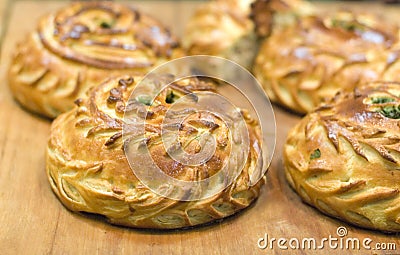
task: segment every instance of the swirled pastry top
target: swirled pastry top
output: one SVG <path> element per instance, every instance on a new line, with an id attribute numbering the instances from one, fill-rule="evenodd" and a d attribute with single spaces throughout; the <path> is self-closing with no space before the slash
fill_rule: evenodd
<path id="1" fill-rule="evenodd" d="M 399 134 L 400 126 L 400 84 L 396 83 L 391 83 L 375 82 L 355 89 L 352 94 L 339 94 L 334 98 L 332 103 L 324 105 L 316 109 L 315 114 L 318 115 L 328 134 L 328 138 L 335 147 L 338 148 L 340 136 L 345 138 L 353 148 L 356 154 L 368 160 L 367 151 L 371 148 L 375 150 L 381 158 L 396 164 L 400 165 L 400 138 Z M 367 149 L 362 147 L 366 145 L 370 148 Z"/>
<path id="2" fill-rule="evenodd" d="M 161 136 L 161 125 L 166 112 L 174 101 L 183 96 L 198 91 L 214 91 L 216 82 L 205 78 L 189 78 L 174 82 L 164 90 L 160 86 L 174 80 L 172 76 L 154 76 L 154 82 L 145 88 L 152 90 L 156 89 L 161 92 L 153 101 L 146 97 L 140 95 L 128 101 L 129 97 L 141 77 L 129 77 L 113 78 L 91 90 L 87 99 L 76 100 L 78 107 L 58 117 L 53 123 L 47 153 L 47 171 L 53 190 L 67 207 L 74 211 L 83 211 L 105 215 L 112 223 L 135 227 L 154 228 L 176 228 L 200 224 L 228 216 L 248 206 L 258 195 L 263 179 L 253 186 L 249 186 L 249 174 L 256 171 L 257 156 L 260 152 L 260 137 L 258 124 L 242 112 L 247 124 L 251 147 L 248 154 L 246 164 L 232 184 L 217 194 L 207 199 L 187 202 L 174 200 L 155 194 L 140 181 L 131 169 L 124 153 L 126 143 L 142 137 L 138 142 L 147 147 L 153 160 L 162 171 L 173 178 L 186 181 L 201 180 L 212 176 L 226 164 L 231 150 L 229 145 L 233 142 L 227 134 L 227 127 L 219 117 L 211 113 L 198 113 L 184 112 L 175 114 L 189 114 L 184 122 L 179 124 L 179 139 L 188 153 L 197 153 L 199 145 L 196 139 L 200 133 L 206 130 L 214 136 L 216 141 L 215 153 L 208 161 L 198 165 L 184 165 L 170 157 L 165 149 Z M 136 136 L 134 122 L 123 132 L 123 128 L 126 123 L 122 116 L 131 112 L 145 121 L 145 135 Z"/>
<path id="3" fill-rule="evenodd" d="M 54 53 L 64 58 L 76 61 L 84 64 L 101 68 L 113 69 L 130 68 L 140 68 L 154 66 L 158 61 L 159 56 L 167 58 L 171 56 L 172 50 L 178 46 L 177 39 L 165 28 L 157 21 L 150 17 L 126 6 L 108 2 L 87 2 L 85 3 L 74 3 L 68 8 L 62 9 L 58 13 L 49 15 L 41 20 L 39 24 L 38 33 L 41 41 L 45 47 Z"/>
<path id="4" fill-rule="evenodd" d="M 111 2 L 87 1 L 89 2 L 76 2 L 56 12 L 45 16 L 40 19 L 37 29 L 30 34 L 27 40 L 18 45 L 9 71 L 9 85 L 15 97 L 22 105 L 31 110 L 49 117 L 53 117 L 72 108 L 74 100 L 82 95 L 90 87 L 96 85 L 105 78 L 114 75 L 120 75 L 128 73 L 145 73 L 155 66 L 169 60 L 183 55 L 178 46 L 178 42 L 168 29 L 155 19 L 130 7 Z"/>
<path id="5" fill-rule="evenodd" d="M 335 95 L 338 90 L 346 88 L 352 88 L 356 85 L 370 80 L 396 80 L 398 67 L 398 27 L 384 22 L 376 17 L 368 15 L 358 15 L 348 12 L 340 12 L 326 18 L 320 18 L 315 16 L 302 18 L 298 24 L 274 32 L 263 44 L 256 60 L 254 71 L 273 101 L 277 102 L 291 109 L 302 113 L 309 112 L 322 101 Z"/>
<path id="6" fill-rule="evenodd" d="M 361 226 L 385 231 L 396 232 L 400 231 L 400 181 L 400 83 L 376 82 L 358 87 L 351 93 L 340 93 L 328 104 L 322 106 L 306 116 L 295 128 L 290 131 L 284 150 L 285 166 L 289 182 L 307 203 L 311 204 L 326 213 Z"/>

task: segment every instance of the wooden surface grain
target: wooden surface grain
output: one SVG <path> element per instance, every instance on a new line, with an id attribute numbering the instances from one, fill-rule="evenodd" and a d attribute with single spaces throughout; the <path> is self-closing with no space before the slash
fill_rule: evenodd
<path id="1" fill-rule="evenodd" d="M 4 30 L 6 25 L 5 24 L 7 19 L 6 12 L 8 1 L 9 0 L 0 0 L 0 46 L 1 48 L 2 39 Z M 0 48 L 0 52 L 1 54 L 1 50 Z"/>
<path id="2" fill-rule="evenodd" d="M 298 197 L 288 186 L 283 175 L 282 154 L 282 146 L 289 129 L 298 122 L 299 117 L 275 107 L 277 126 L 277 143 L 274 158 L 268 174 L 267 185 L 263 188 L 261 196 L 253 206 L 240 214 L 218 223 L 203 227 L 180 231 L 147 231 L 116 227 L 94 218 L 74 214 L 65 209 L 53 194 L 46 179 L 44 155 L 46 144 L 49 134 L 50 121 L 41 118 L 26 112 L 13 100 L 7 87 L 6 73 L 13 47 L 34 27 L 38 17 L 62 6 L 67 2 L 52 2 L 18 1 L 12 4 L 8 30 L 3 40 L 0 73 L 0 164 L 0 254 L 283 254 L 400 254 L 400 241 L 398 235 L 386 235 L 378 232 L 361 229 L 323 215 L 312 208 L 302 203 Z M 363 239 L 369 237 L 375 242 L 394 243 L 399 247 L 397 251 L 358 250 L 352 251 L 336 249 L 283 251 L 276 248 L 261 250 L 257 247 L 257 240 L 265 235 L 276 238 L 315 238 L 319 240 L 330 235 L 335 237 L 338 226 L 345 226 L 348 230 L 348 237 Z M 152 13 L 180 34 L 184 24 L 198 2 L 187 1 L 170 3 L 163 1 L 138 1 L 136 5 L 148 13 Z M 396 14 L 400 9 L 394 8 L 384 8 L 377 4 L 356 5 L 352 3 L 340 4 L 325 3 L 320 5 L 326 10 L 344 7 L 369 9 L 399 18 Z"/>

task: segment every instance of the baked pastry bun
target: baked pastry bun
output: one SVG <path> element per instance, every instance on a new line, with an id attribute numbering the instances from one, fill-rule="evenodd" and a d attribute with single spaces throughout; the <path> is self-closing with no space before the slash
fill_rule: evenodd
<path id="1" fill-rule="evenodd" d="M 254 25 L 249 17 L 250 13 L 250 5 L 253 0 L 214 0 L 203 4 L 196 10 L 193 16 L 189 21 L 186 27 L 184 35 L 182 39 L 182 45 L 186 50 L 189 55 L 211 55 L 223 57 L 232 60 L 249 69 L 252 65 L 258 46 L 257 38 L 254 32 Z"/>
<path id="2" fill-rule="evenodd" d="M 229 216 L 250 205 L 258 196 L 265 181 L 264 177 L 250 186 L 249 175 L 254 169 L 260 150 L 260 133 L 258 123 L 243 114 L 248 129 L 250 149 L 246 155 L 247 161 L 236 179 L 223 190 L 205 199 L 192 201 L 173 199 L 156 194 L 143 183 L 131 169 L 125 153 L 130 141 L 137 140 L 129 131 L 123 134 L 123 125 L 127 123 L 123 115 L 133 111 L 145 119 L 145 137 L 142 145 L 148 148 L 151 158 L 165 174 L 179 180 L 188 181 L 202 180 L 217 173 L 226 162 L 233 141 L 227 135 L 227 126 L 214 114 L 195 114 L 179 125 L 180 142 L 186 144 L 187 153 L 196 153 L 198 148 L 196 139 L 200 131 L 208 129 L 217 141 L 215 152 L 207 161 L 200 165 L 185 165 L 170 157 L 161 141 L 161 127 L 164 118 L 173 101 L 186 94 L 199 91 L 214 91 L 217 82 L 206 78 L 188 78 L 175 82 L 166 88 L 151 102 L 144 97 L 139 96 L 132 101 L 127 99 L 141 78 L 125 76 L 110 79 L 90 90 L 86 99 L 76 100 L 77 107 L 55 119 L 52 125 L 47 150 L 47 173 L 52 189 L 66 207 L 74 212 L 86 212 L 104 215 L 110 223 L 138 228 L 147 228 L 166 229 L 187 227 L 209 222 Z M 149 89 L 158 89 L 163 79 L 171 79 L 171 76 L 154 76 Z M 139 151 L 128 151 L 137 157 Z M 136 161 L 142 161 L 146 158 L 137 158 Z M 145 163 L 135 162 L 143 167 Z M 144 110 L 148 105 L 148 113 Z M 152 181 L 159 182 L 159 178 Z"/>
<path id="3" fill-rule="evenodd" d="M 82 95 L 90 87 L 97 84 L 110 75 L 124 74 L 136 72 L 145 73 L 160 63 L 182 55 L 178 47 L 178 41 L 167 28 L 151 17 L 129 7 L 107 1 L 101 2 L 89 1 L 87 2 L 76 2 L 55 13 L 45 16 L 40 20 L 36 30 L 29 34 L 28 38 L 17 46 L 9 71 L 9 85 L 14 96 L 25 108 L 45 116 L 52 118 L 72 108 L 74 100 Z"/>
<path id="4" fill-rule="evenodd" d="M 253 71 L 272 101 L 284 106 L 298 113 L 307 113 L 324 101 L 332 97 L 341 89 L 351 89 L 355 86 L 368 81 L 385 80 L 389 81 L 398 80 L 398 40 L 398 26 L 391 25 L 374 16 L 366 15 L 356 15 L 350 12 L 340 12 L 325 18 L 313 16 L 303 17 L 294 25 L 273 31 L 271 35 L 264 41 L 256 58 Z"/>
<path id="5" fill-rule="evenodd" d="M 284 163 L 287 180 L 305 202 L 315 207 L 324 213 L 362 227 L 380 230 L 386 232 L 400 232 L 400 226 L 400 125 L 400 83 L 384 82 L 375 82 L 360 87 L 349 93 L 340 93 L 327 104 L 323 105 L 307 115 L 290 131 L 284 147 Z"/>

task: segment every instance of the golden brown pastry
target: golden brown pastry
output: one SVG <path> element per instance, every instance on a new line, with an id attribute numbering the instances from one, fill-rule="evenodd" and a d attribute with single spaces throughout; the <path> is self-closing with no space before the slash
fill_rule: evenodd
<path id="1" fill-rule="evenodd" d="M 89 88 L 110 75 L 123 74 L 135 72 L 146 72 L 155 66 L 172 58 L 181 55 L 176 38 L 161 24 L 151 17 L 129 7 L 107 1 L 103 2 L 88 1 L 88 2 L 75 3 L 55 13 L 43 17 L 40 21 L 36 30 L 31 33 L 26 40 L 18 45 L 9 70 L 9 86 L 16 99 L 26 108 L 32 111 L 51 118 L 72 108 L 74 100 L 79 97 Z"/>
<path id="2" fill-rule="evenodd" d="M 234 61 L 249 69 L 253 62 L 258 46 L 253 24 L 249 17 L 250 13 L 250 5 L 253 0 L 215 0 L 203 4 L 198 8 L 186 27 L 184 36 L 182 41 L 182 45 L 190 55 L 212 55 L 224 57 Z"/>
<path id="3" fill-rule="evenodd" d="M 398 27 L 389 24 L 374 16 L 366 15 L 356 15 L 350 12 L 340 12 L 325 18 L 308 16 L 302 18 L 294 25 L 275 30 L 263 43 L 255 60 L 254 73 L 264 88 L 271 100 L 292 110 L 299 113 L 305 113 L 309 112 L 323 101 L 332 97 L 341 89 L 351 89 L 358 84 L 368 81 L 377 80 L 383 80 L 392 81 L 400 78 L 397 74 L 399 69 L 398 52 Z"/>
<path id="4" fill-rule="evenodd" d="M 316 9 L 312 4 L 307 1 L 301 0 L 255 0 L 251 6 L 251 12 L 250 16 L 253 22 L 255 27 L 255 31 L 258 37 L 268 37 L 273 30 L 278 30 L 284 28 L 282 27 L 291 26 L 297 22 L 297 20 L 303 17 L 312 15 L 316 13 Z"/>
<path id="5" fill-rule="evenodd" d="M 190 20 L 186 28 L 182 43 L 184 47 L 190 55 L 211 55 L 220 56 L 235 61 L 246 68 L 251 69 L 259 46 L 259 37 L 267 36 L 261 32 L 266 28 L 265 23 L 274 19 L 276 23 L 286 23 L 290 14 L 303 15 L 312 13 L 313 7 L 307 2 L 299 0 L 214 0 L 200 6 Z"/>
<path id="6" fill-rule="evenodd" d="M 131 169 L 124 151 L 130 141 L 140 141 L 129 131 L 123 134 L 123 125 L 127 123 L 122 115 L 133 112 L 145 119 L 145 136 L 142 145 L 147 147 L 155 163 L 167 175 L 180 180 L 189 181 L 202 180 L 217 173 L 226 162 L 232 142 L 227 134 L 227 127 L 215 114 L 193 114 L 181 124 L 179 130 L 180 140 L 186 147 L 187 153 L 196 153 L 198 149 L 197 137 L 202 130 L 208 129 L 217 141 L 215 152 L 209 160 L 203 164 L 194 166 L 185 165 L 174 160 L 167 154 L 163 144 L 160 140 L 162 122 L 171 103 L 186 94 L 199 91 L 214 91 L 216 82 L 205 78 L 188 78 L 175 82 L 157 96 L 154 101 L 149 101 L 147 97 L 138 96 L 132 101 L 127 99 L 142 77 L 112 78 L 91 90 L 87 99 L 76 100 L 77 107 L 70 111 L 61 115 L 53 122 L 47 150 L 47 173 L 52 189 L 66 207 L 75 212 L 87 212 L 103 215 L 113 224 L 142 228 L 178 228 L 192 226 L 209 222 L 229 216 L 250 205 L 258 196 L 265 177 L 261 178 L 255 185 L 249 186 L 249 174 L 254 171 L 260 146 L 260 133 L 258 123 L 243 114 L 248 130 L 251 147 L 248 154 L 245 166 L 231 185 L 209 198 L 195 201 L 179 201 L 159 196 L 143 185 Z M 154 76 L 150 90 L 158 88 L 162 81 L 170 76 Z M 146 105 L 149 109 L 147 115 L 145 109 Z"/>
<path id="7" fill-rule="evenodd" d="M 323 105 L 307 115 L 289 133 L 284 149 L 284 163 L 288 182 L 292 186 L 305 202 L 315 207 L 324 213 L 338 218 L 359 226 L 389 232 L 400 232 L 400 95 L 400 83 L 380 82 L 375 82 L 356 88 L 352 93 L 340 93 L 327 104 Z"/>

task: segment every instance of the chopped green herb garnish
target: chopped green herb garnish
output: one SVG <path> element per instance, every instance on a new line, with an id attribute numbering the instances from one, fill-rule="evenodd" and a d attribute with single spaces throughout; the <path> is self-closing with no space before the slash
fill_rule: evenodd
<path id="1" fill-rule="evenodd" d="M 400 119 L 400 105 L 398 106 L 388 106 L 382 107 L 379 111 L 381 114 L 388 118 L 395 119 Z"/>
<path id="2" fill-rule="evenodd" d="M 111 27 L 111 24 L 107 22 L 104 21 L 100 23 L 101 28 L 108 29 L 112 28 Z"/>
<path id="3" fill-rule="evenodd" d="M 384 97 L 378 97 L 376 98 L 372 98 L 371 101 L 373 104 L 382 104 L 396 101 L 392 98 Z"/>
<path id="4" fill-rule="evenodd" d="M 319 158 L 321 157 L 321 153 L 320 149 L 315 149 L 317 150 L 314 150 L 312 154 L 310 156 L 310 160 Z"/>
<path id="5" fill-rule="evenodd" d="M 388 118 L 395 119 L 400 119 L 400 105 L 383 105 L 375 111 L 380 113 L 384 116 Z M 375 98 L 371 98 L 372 105 L 373 104 L 383 104 L 395 102 L 395 100 L 394 98 L 386 97 L 377 97 Z"/>
<path id="6" fill-rule="evenodd" d="M 175 102 L 179 97 L 180 96 L 175 95 L 173 91 L 172 90 L 168 92 L 166 96 L 165 102 L 169 104 L 171 104 Z"/>
<path id="7" fill-rule="evenodd" d="M 338 27 L 348 31 L 352 32 L 356 30 L 362 31 L 365 29 L 361 25 L 356 23 L 353 21 L 347 21 L 343 20 L 333 19 L 331 24 L 332 24 L 333 27 Z"/>
<path id="8" fill-rule="evenodd" d="M 151 105 L 151 102 L 152 98 L 150 96 L 146 95 L 141 95 L 137 97 L 136 100 L 141 103 L 146 105 L 149 106 Z"/>

